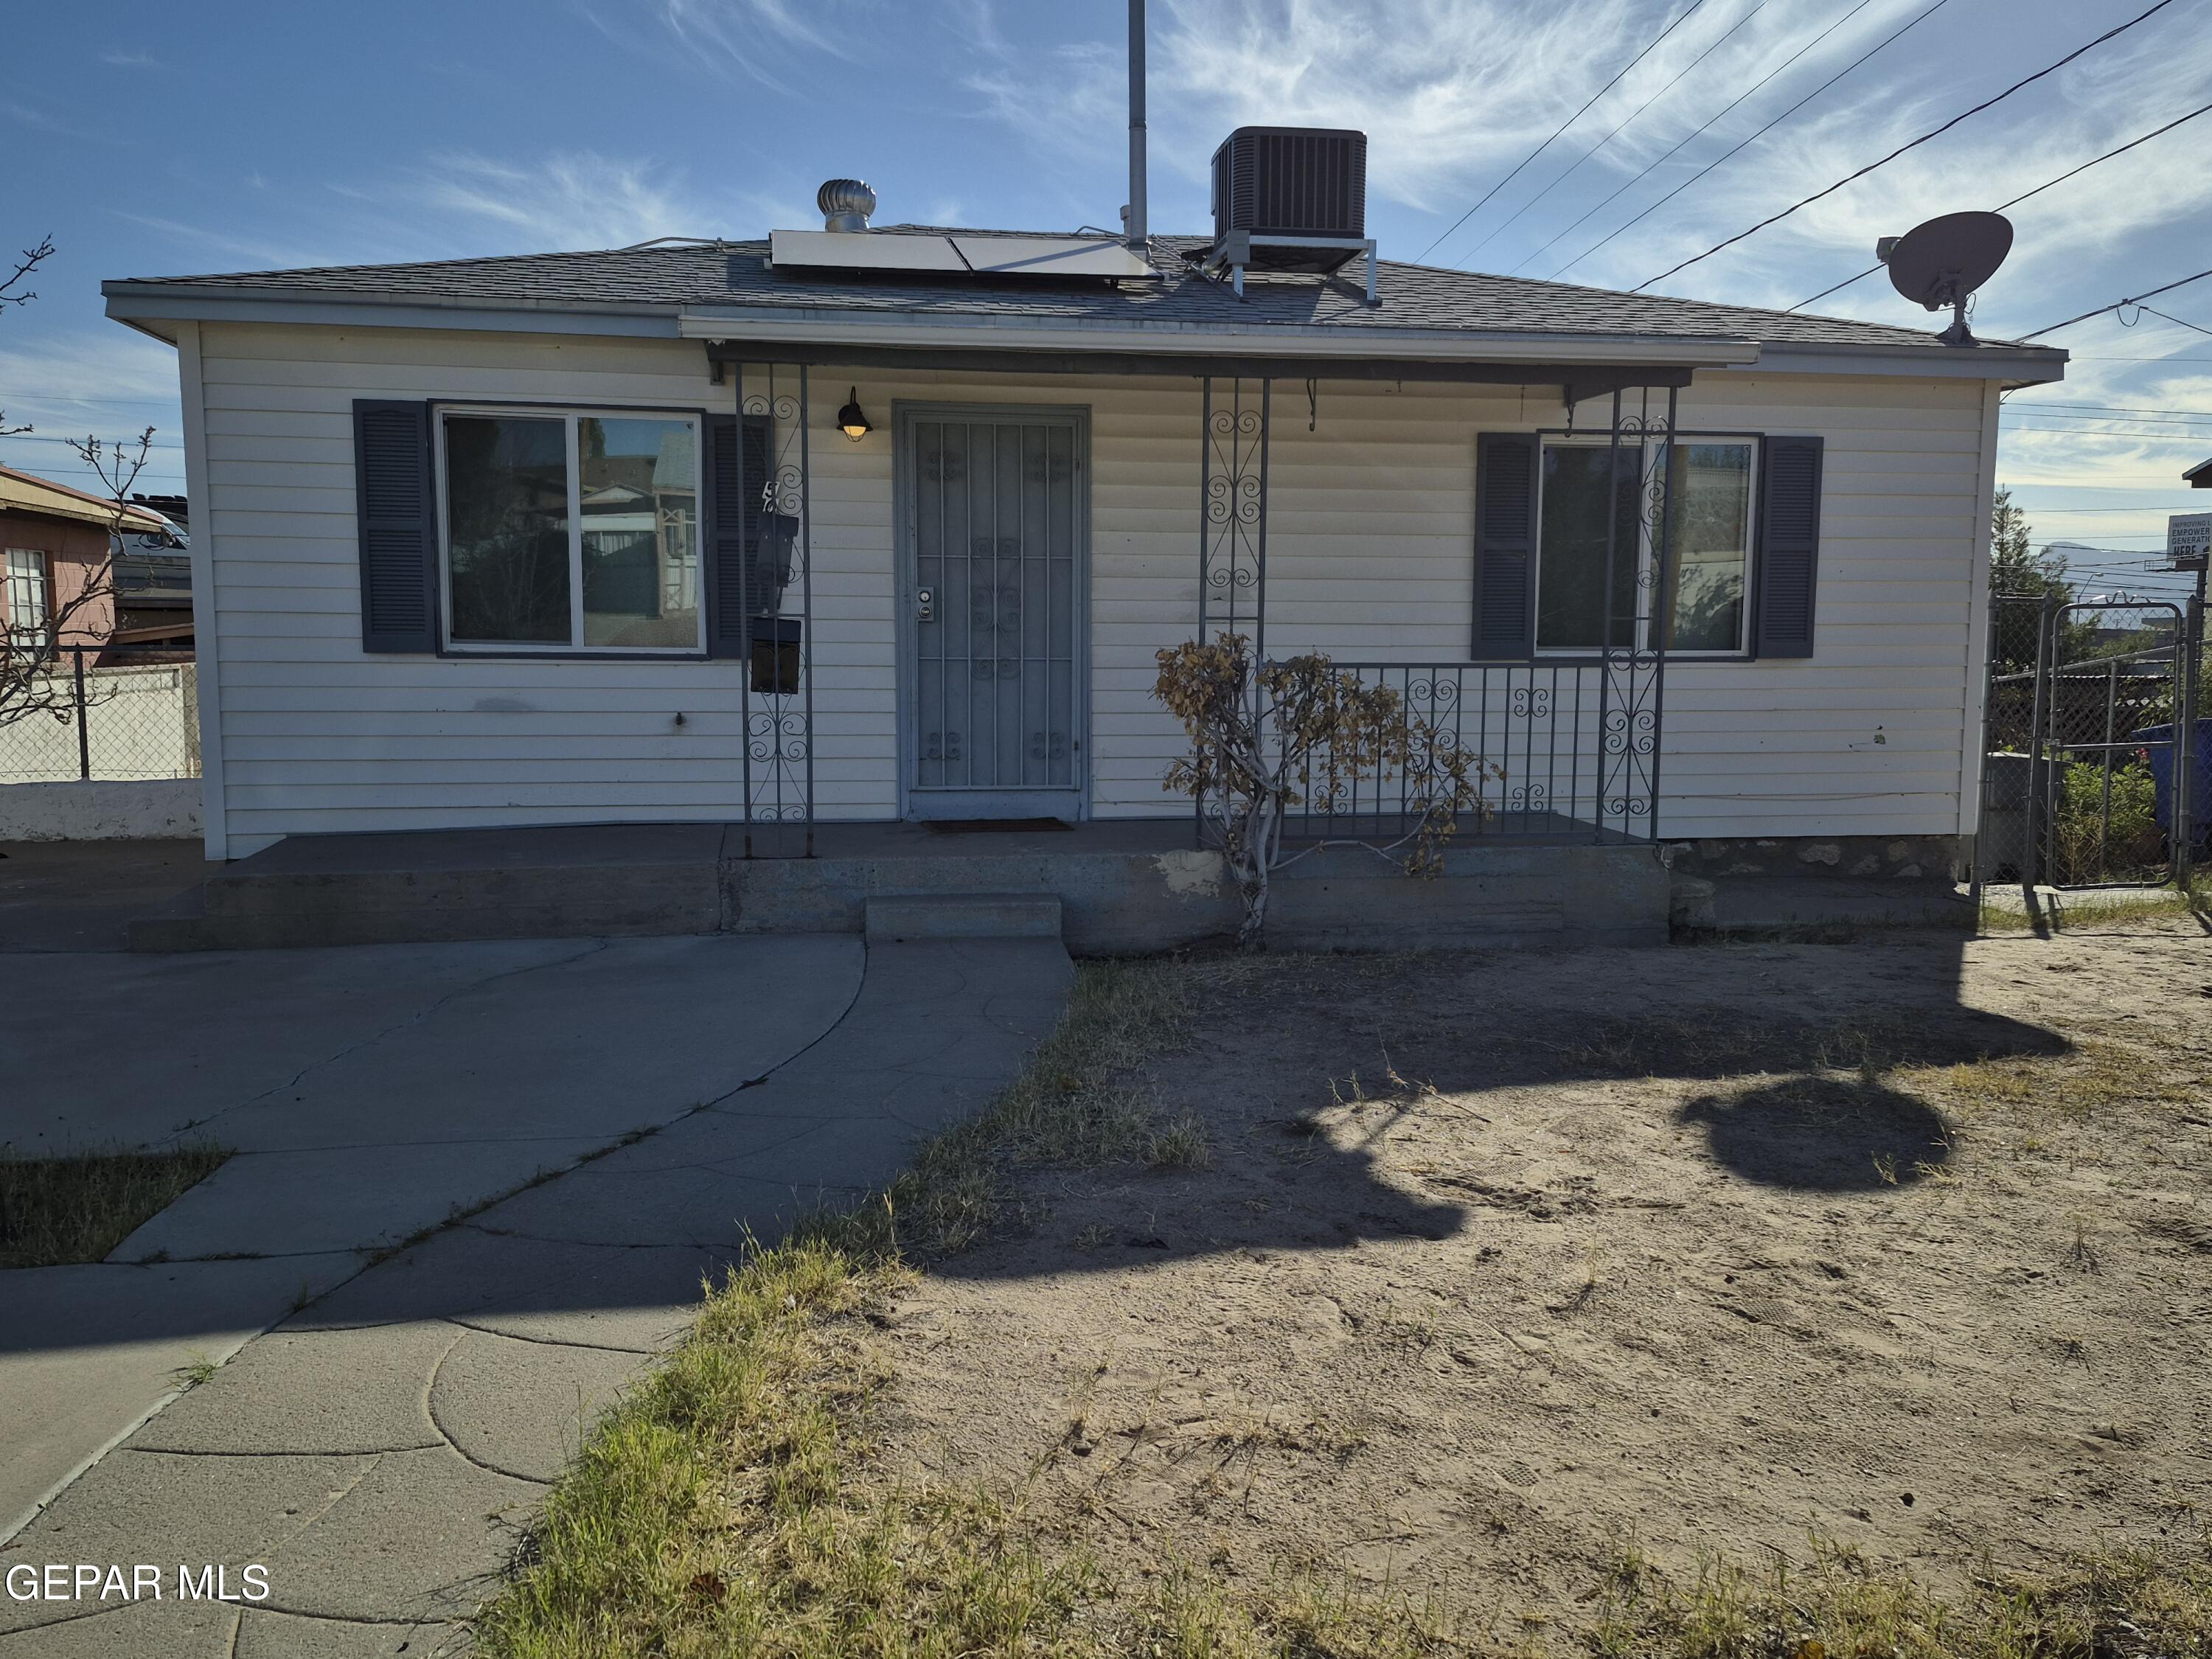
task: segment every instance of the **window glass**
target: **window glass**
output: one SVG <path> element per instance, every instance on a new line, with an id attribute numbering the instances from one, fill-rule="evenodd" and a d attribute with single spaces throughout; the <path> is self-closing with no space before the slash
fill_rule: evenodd
<path id="1" fill-rule="evenodd" d="M 1742 649 L 1747 568 L 1750 533 L 1752 446 L 1745 442 L 1714 443 L 1693 442 L 1673 446 L 1670 464 L 1675 468 L 1668 554 L 1673 571 L 1668 613 L 1673 620 L 1668 650 L 1731 652 Z"/>
<path id="2" fill-rule="evenodd" d="M 578 419 L 584 644 L 622 647 L 696 647 L 700 640 L 700 597 L 696 488 L 698 471 L 693 425 L 683 421 L 584 416 Z"/>
<path id="3" fill-rule="evenodd" d="M 0 605 L 4 605 L 4 615 L 0 617 L 9 634 L 27 645 L 43 642 L 49 633 L 52 612 L 46 553 L 36 550 L 9 550 L 6 554 L 4 592 L 0 594 Z"/>
<path id="4" fill-rule="evenodd" d="M 1617 460 L 1612 445 L 1547 445 L 1544 448 L 1539 554 L 1537 645 L 1541 649 L 1596 649 L 1605 641 L 1607 617 L 1611 617 L 1611 645 L 1632 644 L 1638 562 L 1638 490 L 1642 470 L 1638 447 L 1626 444 L 1618 449 L 1618 477 L 1612 479 L 1617 514 L 1610 516 L 1614 537 L 1611 604 L 1606 599 L 1608 527 L 1607 485 Z"/>
<path id="5" fill-rule="evenodd" d="M 1647 500 L 1655 507 L 1668 465 L 1674 471 L 1666 550 L 1671 569 L 1663 611 L 1670 620 L 1665 647 L 1670 651 L 1727 653 L 1743 650 L 1752 508 L 1753 443 L 1743 441 L 1680 442 L 1665 449 L 1630 441 L 1615 448 L 1606 443 L 1548 443 L 1544 447 L 1538 557 L 1537 647 L 1544 650 L 1594 650 L 1601 646 L 1647 647 L 1659 642 L 1639 632 L 1638 617 L 1661 550 L 1643 512 Z M 1610 526 L 1612 580 L 1608 599 L 1607 579 Z"/>
<path id="6" fill-rule="evenodd" d="M 566 423 L 564 419 L 449 414 L 445 418 L 452 640 L 463 642 L 571 642 L 569 552 Z"/>

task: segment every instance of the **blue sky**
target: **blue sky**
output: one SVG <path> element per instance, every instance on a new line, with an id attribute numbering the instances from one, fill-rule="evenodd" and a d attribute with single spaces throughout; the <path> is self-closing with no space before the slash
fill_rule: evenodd
<path id="1" fill-rule="evenodd" d="M 37 430 L 0 441 L 0 460 L 81 483 L 62 435 L 158 427 L 151 488 L 181 485 L 173 354 L 101 318 L 100 278 L 620 245 L 665 234 L 746 235 L 817 222 L 811 193 L 822 178 L 853 173 L 878 189 L 878 218 L 1065 229 L 1112 222 L 1125 194 L 1124 10 L 1120 0 L 533 0 L 338 6 L 16 3 L 0 102 L 0 246 L 52 234 L 61 252 L 36 277 L 37 302 L 0 314 L 0 409 Z M 1152 0 L 1152 228 L 1203 229 L 1210 150 L 1240 121 L 1360 126 L 1370 134 L 1370 224 L 1389 257 L 1413 258 L 1678 15 L 1684 0 Z M 1547 276 L 1928 9 L 1927 0 L 1702 0 L 1655 52 L 1430 257 Z M 2212 97 L 2212 0 L 2176 0 L 2152 19 L 1895 163 L 1662 286 L 1690 296 L 1787 307 L 1871 264 L 1871 242 L 1941 211 L 1996 205 Z M 1864 164 L 2142 11 L 2152 0 L 1943 0 L 1934 12 L 1735 157 L 1568 270 L 1568 280 L 1631 287 Z M 1998 474 L 2031 509 L 2038 537 L 2100 544 L 2102 579 L 2149 592 L 2172 585 L 2142 568 L 2169 511 L 2201 507 L 2176 475 L 2212 453 L 2212 280 L 2126 314 L 2053 335 L 2077 356 L 2065 384 L 2014 395 Z M 1981 298 L 1976 328 L 1999 336 L 2036 328 L 2212 264 L 2212 114 L 2014 209 L 2016 252 Z M 1876 276 L 1820 303 L 1820 310 L 1916 325 L 1927 321 Z M 1690 137 L 1748 87 L 1802 52 L 1700 136 Z"/>

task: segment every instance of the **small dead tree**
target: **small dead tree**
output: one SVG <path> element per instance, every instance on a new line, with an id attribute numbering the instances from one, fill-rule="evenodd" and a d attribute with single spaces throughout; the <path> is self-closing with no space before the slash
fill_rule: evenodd
<path id="1" fill-rule="evenodd" d="M 1255 663 L 1245 636 L 1228 634 L 1211 641 L 1189 641 L 1158 652 L 1155 695 L 1184 726 L 1193 749 L 1170 766 L 1163 787 L 1196 799 L 1208 838 L 1222 851 L 1245 908 L 1237 941 L 1245 950 L 1261 948 L 1273 873 L 1327 846 L 1358 846 L 1420 878 L 1441 873 L 1443 851 L 1464 816 L 1486 815 L 1481 785 L 1504 774 L 1407 707 L 1397 690 L 1364 683 L 1319 653 Z M 1288 817 L 1307 803 L 1338 799 L 1367 780 L 1393 776 L 1401 781 L 1406 816 L 1388 840 L 1320 839 L 1285 855 L 1283 837 Z"/>
<path id="2" fill-rule="evenodd" d="M 48 569 L 44 619 L 17 617 L 10 606 L 0 628 L 0 727 L 40 714 L 64 724 L 76 718 L 80 708 L 102 700 L 94 693 L 80 694 L 74 673 L 62 671 L 62 659 L 67 647 L 102 643 L 112 628 L 118 559 L 131 512 L 127 495 L 149 462 L 155 429 L 149 426 L 134 440 L 69 440 L 69 447 L 100 480 L 100 497 L 107 503 L 106 547 L 98 560 L 76 567 L 76 583 L 64 592 L 59 569 Z"/>

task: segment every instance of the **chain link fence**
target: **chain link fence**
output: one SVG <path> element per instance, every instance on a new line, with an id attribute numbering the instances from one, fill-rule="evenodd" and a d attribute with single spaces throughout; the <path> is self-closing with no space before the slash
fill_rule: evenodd
<path id="1" fill-rule="evenodd" d="M 41 702 L 51 706 L 19 714 L 0 706 L 0 784 L 84 780 L 126 781 L 198 777 L 201 768 L 196 661 L 179 660 L 173 647 L 63 646 Z"/>
<path id="2" fill-rule="evenodd" d="M 2198 657 L 2203 650 L 2202 615 L 2196 604 L 2069 601 L 2039 595 L 1998 595 L 1993 599 L 1981 821 L 1975 847 L 1978 881 L 2075 886 L 2160 883 L 2185 876 L 2202 857 L 2212 794 L 2205 751 L 2212 725 L 2203 717 Z"/>

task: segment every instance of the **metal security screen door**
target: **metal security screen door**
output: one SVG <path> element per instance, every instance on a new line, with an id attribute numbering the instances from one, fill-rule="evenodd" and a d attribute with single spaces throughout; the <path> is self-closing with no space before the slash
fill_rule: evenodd
<path id="1" fill-rule="evenodd" d="M 1079 817 L 1085 796 L 1085 586 L 1087 575 L 1085 416 L 1079 411 L 902 410 L 899 415 L 906 508 L 903 556 L 908 816 L 925 818 Z"/>

